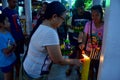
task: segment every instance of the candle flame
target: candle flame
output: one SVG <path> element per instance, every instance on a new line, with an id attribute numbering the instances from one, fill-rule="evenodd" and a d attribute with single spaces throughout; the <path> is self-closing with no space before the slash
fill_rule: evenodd
<path id="1" fill-rule="evenodd" d="M 85 59 L 89 59 L 89 58 L 86 54 L 82 54 L 82 55 L 84 58 Z"/>

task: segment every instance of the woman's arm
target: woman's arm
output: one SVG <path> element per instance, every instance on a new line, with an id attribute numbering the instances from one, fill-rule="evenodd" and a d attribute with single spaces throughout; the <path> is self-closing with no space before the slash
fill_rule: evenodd
<path id="1" fill-rule="evenodd" d="M 83 33 L 83 39 L 82 43 L 85 44 L 86 44 L 87 38 L 87 33 Z"/>
<path id="2" fill-rule="evenodd" d="M 81 62 L 81 60 L 79 59 L 64 59 L 61 53 L 61 50 L 59 45 L 50 45 L 52 46 L 47 46 L 47 49 L 50 57 L 54 63 L 62 65 L 75 65 L 80 66 Z"/>
<path id="3" fill-rule="evenodd" d="M 79 47 L 82 51 L 85 48 L 85 45 L 87 40 L 87 34 L 86 33 L 83 33 L 82 42 L 80 42 Z M 78 40 L 79 41 L 79 40 Z M 79 43 L 79 42 L 78 42 Z"/>
<path id="4" fill-rule="evenodd" d="M 79 46 L 79 47 L 81 50 L 84 49 L 87 41 L 88 35 L 90 28 L 90 22 L 87 22 L 85 25 L 84 31 L 83 34 L 82 42 Z"/>

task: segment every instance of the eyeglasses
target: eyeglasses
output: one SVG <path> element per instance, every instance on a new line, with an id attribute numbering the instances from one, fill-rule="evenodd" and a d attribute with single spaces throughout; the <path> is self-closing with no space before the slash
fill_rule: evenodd
<path id="1" fill-rule="evenodd" d="M 61 16 L 59 16 L 64 22 L 65 18 Z"/>

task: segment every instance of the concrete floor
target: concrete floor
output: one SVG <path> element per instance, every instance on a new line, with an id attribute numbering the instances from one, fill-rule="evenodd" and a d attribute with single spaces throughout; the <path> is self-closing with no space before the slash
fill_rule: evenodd
<path id="1" fill-rule="evenodd" d="M 68 66 L 63 66 L 55 64 L 52 66 L 52 67 L 48 80 L 78 80 L 78 78 L 77 74 L 75 70 L 74 69 L 69 77 L 66 77 L 65 73 L 68 68 Z"/>

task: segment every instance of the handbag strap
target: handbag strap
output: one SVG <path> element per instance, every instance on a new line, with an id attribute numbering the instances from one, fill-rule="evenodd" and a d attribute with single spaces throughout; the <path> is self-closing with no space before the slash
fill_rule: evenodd
<path id="1" fill-rule="evenodd" d="M 92 59 L 96 59 L 96 53 L 97 55 L 96 50 L 97 49 L 93 49 L 92 47 L 92 51 L 90 53 L 90 58 Z M 92 35 L 92 20 L 90 23 L 90 34 L 91 44 L 93 48 L 92 40 L 93 42 Z"/>
<path id="2" fill-rule="evenodd" d="M 92 45 L 92 20 L 90 23 L 90 33 L 91 43 Z"/>

